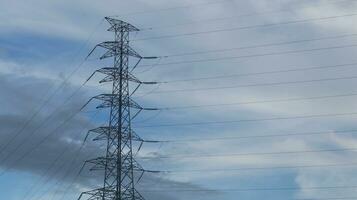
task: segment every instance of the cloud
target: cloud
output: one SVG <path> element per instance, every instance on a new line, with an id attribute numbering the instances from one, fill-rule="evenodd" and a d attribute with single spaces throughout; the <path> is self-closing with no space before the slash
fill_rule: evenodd
<path id="1" fill-rule="evenodd" d="M 30 3 L 26 1 L 11 1 L 1 8 L 1 35 L 11 41 L 19 37 L 22 44 L 3 43 L 0 65 L 1 102 L 0 124 L 2 136 L 0 147 L 6 144 L 15 132 L 43 102 L 48 89 L 61 83 L 74 68 L 68 56 L 74 54 L 73 47 L 79 47 L 103 16 L 129 13 L 129 7 L 133 12 L 173 6 L 165 1 L 105 2 L 92 1 L 60 2 L 37 1 Z M 149 124 L 213 121 L 262 118 L 274 116 L 295 116 L 312 114 L 353 112 L 355 97 L 347 98 L 292 102 L 251 104 L 229 107 L 191 109 L 154 113 L 144 112 L 134 123 L 137 133 L 144 138 L 163 139 L 181 139 L 269 134 L 328 130 L 331 134 L 310 136 L 266 138 L 225 141 L 191 142 L 184 144 L 165 145 L 160 148 L 156 145 L 145 145 L 141 155 L 241 153 L 248 152 L 279 152 L 301 150 L 338 148 L 352 148 L 356 146 L 355 136 L 346 134 L 333 134 L 334 130 L 354 128 L 355 118 L 349 117 L 277 121 L 258 123 L 243 123 L 221 126 L 163 128 L 136 128 L 136 125 Z M 291 20 L 343 14 L 354 9 L 347 4 L 304 1 L 230 1 L 222 4 L 171 11 L 148 13 L 141 15 L 123 15 L 123 19 L 133 22 L 140 28 L 170 25 L 225 16 L 233 20 L 220 20 L 203 23 L 142 31 L 136 35 L 135 39 L 170 34 L 176 34 L 268 23 L 277 23 Z M 152 189 L 231 188 L 272 184 L 264 179 L 268 176 L 279 178 L 274 185 L 297 184 L 301 189 L 295 195 L 302 198 L 317 198 L 329 194 L 303 189 L 311 186 L 344 184 L 351 185 L 356 175 L 351 168 L 347 170 L 333 168 L 329 169 L 293 169 L 280 172 L 267 170 L 238 172 L 197 173 L 153 175 L 146 174 L 139 186 L 143 191 Z M 311 38 L 354 32 L 354 26 L 350 26 L 355 17 L 342 20 L 304 23 L 279 27 L 207 34 L 191 37 L 183 37 L 161 40 L 133 41 L 132 46 L 144 55 L 161 55 L 244 46 Z M 349 49 L 253 58 L 156 67 L 142 73 L 137 69 L 138 77 L 143 80 L 172 80 L 176 79 L 226 75 L 343 63 L 354 60 L 355 49 Z M 341 94 L 354 91 L 355 80 L 347 80 L 306 84 L 253 87 L 186 93 L 158 94 L 151 92 L 152 87 L 146 86 L 140 88 L 142 96 L 134 98 L 143 105 L 153 105 L 159 107 L 214 104 L 290 98 L 295 97 L 300 98 L 322 95 Z M 105 116 L 101 114 L 93 120 L 88 113 L 76 116 L 25 159 L 11 168 L 37 175 L 42 174 L 62 151 L 67 150 L 48 174 L 55 174 L 50 183 L 59 181 L 59 185 L 68 185 L 77 174 L 70 165 L 86 131 L 102 122 Z M 25 144 L 6 162 L 1 162 L 1 168 L 6 167 L 32 148 L 84 103 L 90 95 L 108 91 L 109 85 L 99 89 L 92 80 L 88 87 L 52 116 L 41 129 L 36 130 L 61 103 L 94 69 L 110 65 L 110 60 L 102 62 L 87 62 L 31 123 L 10 148 L 1 153 L 1 159 L 10 154 L 18 144 Z M 212 159 L 184 159 L 143 161 L 144 168 L 170 170 L 263 167 L 350 162 L 354 160 L 352 153 L 330 152 L 321 154 L 303 154 L 299 155 L 224 157 Z M 223 86 L 336 77 L 356 74 L 355 67 L 342 68 L 244 77 L 170 84 L 163 84 L 153 91 Z M 258 53 L 287 51 L 354 43 L 354 38 L 333 40 L 193 56 L 161 59 L 161 63 L 239 55 L 250 55 Z M 233 195 L 217 192 L 212 195 L 166 191 L 161 193 L 143 192 L 148 199 L 210 199 L 236 199 L 243 194 Z M 81 192 L 101 184 L 102 176 L 84 173 L 75 183 L 71 195 L 76 196 Z M 73 165 L 79 169 L 84 159 L 99 154 L 97 144 L 89 141 Z M 96 42 L 111 39 L 110 33 L 102 34 L 107 26 L 103 23 L 96 27 L 97 33 L 79 55 Z M 232 17 L 247 13 L 258 13 L 280 9 L 293 9 L 295 12 L 279 12 L 248 17 Z M 36 129 L 34 136 L 22 142 L 22 140 Z M 293 196 L 289 194 L 279 199 L 287 199 Z M 191 2 L 176 2 L 179 6 Z M 31 40 L 24 39 L 27 34 L 31 35 Z M 145 60 L 142 64 L 155 63 Z M 64 191 L 60 190 L 56 195 L 60 195 Z M 345 196 L 342 192 L 335 196 Z M 88 110 L 93 108 L 91 103 Z"/>
<path id="2" fill-rule="evenodd" d="M 315 5 L 317 6 L 305 7 L 303 10 L 302 8 L 298 14 L 299 15 L 304 17 L 313 18 L 314 18 L 322 16 L 331 16 L 351 14 L 355 14 L 355 9 L 357 5 L 356 2 L 346 1 L 342 1 L 332 4 L 327 4 L 322 1 L 321 1 Z M 314 23 L 315 26 L 327 31 L 332 31 L 337 32 L 335 31 L 344 32 L 354 32 L 357 30 L 352 25 L 354 20 L 355 19 L 351 18 L 346 17 L 348 18 L 337 19 L 335 23 Z"/>
<path id="3" fill-rule="evenodd" d="M 33 108 L 41 106 L 41 98 L 44 88 L 54 85 L 53 81 L 49 79 L 39 78 L 35 76 L 16 76 L 17 73 L 1 74 L 1 80 L 4 86 L 2 89 L 4 103 L 12 103 L 8 106 L 13 106 L 15 102 L 10 100 L 15 99 L 18 106 L 8 110 L 2 110 L 0 117 L 0 124 L 2 136 L 0 147 L 8 147 L 0 153 L 2 161 L 0 166 L 1 170 L 27 172 L 33 174 L 35 178 L 33 183 L 30 188 L 30 198 L 33 194 L 34 197 L 43 193 L 38 181 L 46 182 L 49 185 L 43 189 L 48 192 L 48 198 L 59 198 L 68 192 L 70 196 L 78 196 L 80 192 L 93 189 L 93 186 L 100 187 L 102 177 L 95 173 L 89 173 L 87 169 L 91 166 L 86 166 L 83 170 L 82 175 L 78 177 L 78 173 L 85 160 L 101 155 L 98 145 L 91 141 L 87 141 L 86 145 L 80 150 L 86 131 L 99 125 L 88 116 L 84 114 L 80 114 L 70 119 L 70 118 L 83 104 L 86 98 L 83 91 L 76 95 L 69 103 L 63 105 L 62 98 L 53 98 L 51 102 L 28 124 L 26 123 L 30 117 L 29 113 L 33 113 Z M 173 187 L 186 188 L 198 188 L 200 187 L 189 183 L 175 181 L 148 174 L 145 174 L 145 180 L 138 187 L 142 189 L 159 189 L 165 187 L 169 189 Z M 184 199 L 184 197 L 177 198 L 169 192 L 148 192 L 144 193 L 148 198 L 165 199 L 169 197 L 172 199 Z M 69 96 L 76 86 L 68 85 L 65 90 L 60 91 L 56 96 Z M 53 112 L 57 106 L 63 106 L 58 112 Z M 74 189 L 67 190 L 70 185 L 74 186 Z M 12 96 L 14 90 L 17 96 Z M 22 84 L 28 82 L 32 84 Z M 14 138 L 15 134 L 19 136 Z"/>

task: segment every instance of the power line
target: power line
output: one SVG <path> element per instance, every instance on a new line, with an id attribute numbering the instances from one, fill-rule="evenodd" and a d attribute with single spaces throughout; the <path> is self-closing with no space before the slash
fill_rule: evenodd
<path id="1" fill-rule="evenodd" d="M 357 63 L 349 63 L 347 64 L 328 65 L 322 66 L 316 66 L 299 68 L 291 69 L 277 70 L 258 72 L 245 73 L 235 74 L 226 75 L 212 76 L 205 77 L 191 78 L 182 79 L 170 80 L 165 80 L 160 82 L 161 84 L 165 83 L 165 84 L 181 82 L 185 82 L 198 81 L 205 80 L 224 79 L 231 78 L 248 76 L 263 75 L 270 74 L 283 73 L 292 72 L 305 71 L 314 70 L 319 69 L 317 70 L 327 69 L 331 69 L 343 67 L 347 67 L 356 66 L 357 64 Z"/>
<path id="2" fill-rule="evenodd" d="M 327 95 L 318 96 L 304 97 L 289 98 L 281 99 L 275 99 L 269 100 L 253 101 L 237 102 L 231 103 L 211 104 L 206 104 L 186 106 L 178 106 L 166 107 L 160 108 L 160 112 L 156 115 L 153 117 L 157 117 L 161 112 L 162 111 L 167 110 L 165 111 L 175 110 L 192 109 L 196 109 L 212 107 L 236 106 L 253 104 L 270 103 L 292 102 L 301 101 L 302 101 L 323 100 L 328 99 L 357 96 L 357 93 L 343 93 L 345 94 Z"/>
<path id="3" fill-rule="evenodd" d="M 310 165 L 306 165 L 286 166 L 281 166 L 261 167 L 257 167 L 237 168 L 231 168 L 211 169 L 202 169 L 182 170 L 164 170 L 156 171 L 159 173 L 167 173 L 171 174 L 193 172 L 193 173 L 212 172 L 227 172 L 238 171 L 242 171 L 271 170 L 290 169 L 312 168 L 321 168 L 340 167 L 352 167 L 357 166 L 357 163 L 346 163 L 342 164 L 330 164 Z"/>
<path id="4" fill-rule="evenodd" d="M 348 97 L 352 97 L 357 95 L 357 93 L 344 93 L 346 94 L 326 95 L 319 96 L 303 97 L 290 98 L 280 99 L 265 100 L 257 101 L 252 101 L 240 102 L 230 103 L 212 104 L 208 104 L 185 106 L 179 106 L 167 107 L 160 109 L 163 110 L 172 110 L 191 109 L 195 109 L 207 107 L 213 107 L 230 106 L 234 106 L 252 104 L 270 103 L 287 102 L 301 101 L 310 100 L 315 100 L 328 99 L 335 98 Z"/>
<path id="5" fill-rule="evenodd" d="M 75 176 L 70 183 L 66 188 L 64 193 L 62 193 L 62 195 L 59 199 L 59 200 L 63 200 L 66 196 L 67 195 L 68 195 L 72 188 L 73 190 L 73 187 L 72 187 L 75 182 L 77 181 L 81 174 L 82 170 L 82 167 Z"/>
<path id="6" fill-rule="evenodd" d="M 59 189 L 59 184 L 60 180 L 59 180 L 53 184 L 51 185 L 49 184 L 51 180 L 52 179 L 55 177 L 50 177 L 52 178 L 47 179 L 45 183 L 43 185 L 45 186 L 49 185 L 49 186 L 46 191 L 41 194 L 37 195 L 39 197 L 36 197 L 36 195 L 34 195 L 30 198 L 28 200 L 40 199 L 45 196 L 49 194 L 50 194 L 51 189 L 54 187 L 54 189 Z M 65 168 L 66 167 L 65 164 L 67 163 L 63 163 L 63 166 L 62 164 L 61 168 Z M 72 170 L 70 171 L 74 172 L 72 171 L 76 169 L 68 168 L 67 169 L 68 170 Z M 78 151 L 74 152 L 73 153 L 77 154 Z M 56 175 L 55 173 L 54 176 Z M 52 194 L 54 195 L 53 192 Z M 61 181 L 63 181 L 62 179 Z"/>
<path id="7" fill-rule="evenodd" d="M 242 26 L 230 28 L 217 29 L 205 31 L 191 32 L 184 33 L 178 34 L 165 35 L 150 37 L 146 37 L 133 40 L 136 41 L 142 41 L 153 40 L 164 39 L 181 37 L 194 36 L 198 35 L 215 33 L 224 32 L 228 32 L 242 30 L 246 30 L 260 28 L 265 28 L 284 25 L 303 23 L 318 21 L 327 21 L 336 19 L 340 18 L 353 17 L 357 15 L 357 13 L 350 13 L 352 14 L 337 15 L 324 17 L 312 18 L 288 21 L 277 23 L 263 24 L 246 26 Z"/>
<path id="8" fill-rule="evenodd" d="M 168 111 L 173 110 L 192 109 L 196 109 L 208 107 L 214 107 L 233 106 L 246 105 L 251 104 L 272 103 L 285 102 L 304 101 L 315 100 L 330 99 L 335 98 L 350 97 L 357 96 L 357 93 L 344 93 L 346 94 L 326 95 L 319 96 L 303 97 L 290 98 L 280 99 L 265 100 L 257 101 L 252 101 L 240 102 L 230 103 L 212 104 L 208 104 L 204 105 L 204 104 L 200 105 L 182 106 L 164 107 L 159 109 L 160 111 L 158 114 L 153 117 L 148 118 L 144 121 L 148 121 L 150 119 L 157 117 L 157 116 L 162 113 L 160 112 L 165 110 Z M 168 141 L 161 141 L 164 142 L 170 142 Z M 92 111 L 87 111 L 90 112 L 94 112 Z M 154 141 L 158 141 L 160 140 L 156 140 Z"/>
<path id="9" fill-rule="evenodd" d="M 219 4 L 231 1 L 233 0 L 220 0 L 218 1 L 212 1 L 203 3 L 191 4 L 179 6 L 177 6 L 165 8 L 156 9 L 148 10 L 133 12 L 128 13 L 120 15 L 113 15 L 108 17 L 120 17 L 134 15 L 143 14 L 154 13 L 168 11 L 180 9 L 184 9 L 196 7 L 211 5 L 215 4 Z"/>
<path id="10" fill-rule="evenodd" d="M 171 154 L 162 156 L 158 156 L 150 157 L 151 156 L 145 157 L 140 157 L 140 159 L 161 159 L 182 158 L 207 158 L 226 157 L 230 157 L 247 156 L 251 156 L 272 155 L 279 155 L 300 154 L 315 153 L 336 152 L 342 152 L 357 151 L 357 148 L 343 148 L 341 149 L 331 149 L 311 150 L 291 151 L 287 151 L 267 152 L 260 152 L 240 153 L 219 154 L 199 154 L 195 155 L 185 154 Z"/>
<path id="11" fill-rule="evenodd" d="M 23 131 L 27 129 L 25 128 L 39 115 L 42 110 L 55 96 L 65 85 L 66 83 L 73 74 L 77 71 L 78 71 L 84 62 L 82 62 L 73 72 L 69 75 L 65 81 L 61 83 L 61 84 L 42 104 L 31 116 L 24 124 L 20 129 L 13 134 L 9 134 L 12 135 L 11 139 L 1 148 L 0 152 L 4 152 L 4 150 L 10 146 L 10 144 L 14 142 L 18 136 L 20 136 Z M 7 157 L 11 155 L 14 152 L 11 152 Z M 3 159 L 6 160 L 7 160 L 7 158 Z M 27 137 L 28 138 L 31 136 Z"/>
<path id="12" fill-rule="evenodd" d="M 348 113 L 339 113 L 325 114 L 305 115 L 296 116 L 288 117 L 280 117 L 251 119 L 232 120 L 222 121 L 205 121 L 201 122 L 185 123 L 173 123 L 169 124 L 169 123 L 165 124 L 149 125 L 135 126 L 138 128 L 160 127 L 169 127 L 190 126 L 211 125 L 230 124 L 239 123 L 254 122 L 258 122 L 273 121 L 282 120 L 303 119 L 323 118 L 328 117 L 341 117 L 346 116 L 357 115 L 357 112 L 350 112 Z"/>
<path id="13" fill-rule="evenodd" d="M 356 79 L 357 77 L 357 76 L 346 76 L 344 77 L 329 78 L 317 79 L 303 80 L 291 81 L 273 82 L 267 83 L 247 84 L 228 86 L 213 87 L 199 88 L 191 88 L 183 89 L 169 90 L 165 90 L 153 91 L 152 94 L 163 93 L 176 93 L 181 92 L 179 93 L 186 92 L 195 92 L 199 91 L 216 90 L 242 88 L 250 87 L 271 86 L 287 85 L 296 84 L 311 83 L 318 82 L 334 81 L 343 80 L 349 80 Z"/>
<path id="14" fill-rule="evenodd" d="M 254 45 L 237 47 L 220 49 L 216 49 L 201 51 L 188 52 L 175 54 L 171 54 L 163 56 L 164 58 L 175 57 L 198 55 L 212 53 L 217 53 L 230 51 L 239 50 L 251 49 L 258 48 L 275 46 L 279 46 L 291 44 L 306 43 L 310 42 L 328 40 L 339 39 L 343 38 L 356 37 L 357 35 L 357 34 L 344 34 L 340 35 L 328 36 L 323 37 L 319 37 L 307 39 L 296 40 L 279 42 L 270 43 L 266 43 Z"/>
<path id="15" fill-rule="evenodd" d="M 237 136 L 222 137 L 202 138 L 179 139 L 161 140 L 153 140 L 155 141 L 165 143 L 177 143 L 186 142 L 205 141 L 214 141 L 227 140 L 248 139 L 264 138 L 281 137 L 302 136 L 320 135 L 333 133 L 334 134 L 347 134 L 347 133 L 355 135 L 357 131 L 356 129 L 352 129 L 350 130 L 343 130 L 323 131 L 302 132 L 295 133 L 275 134 L 257 135 Z"/>
<path id="16" fill-rule="evenodd" d="M 61 110 L 63 106 L 67 104 L 81 89 L 86 83 L 85 81 L 84 83 L 77 88 L 67 99 L 49 115 L 41 124 L 28 134 L 22 139 L 20 143 L 17 144 L 13 150 L 9 152 L 7 156 L 5 156 L 2 160 L 2 162 L 5 162 L 12 157 L 12 155 L 18 151 L 23 145 L 25 143 L 35 134 L 37 133 L 37 131 L 41 129 L 54 115 L 56 113 L 60 110 Z M 0 177 L 2 174 L 4 173 L 0 173 Z M 23 130 L 25 130 L 24 128 Z M 46 136 L 45 138 L 47 138 Z M 36 146 L 35 148 L 37 148 Z"/>
<path id="17" fill-rule="evenodd" d="M 57 181 L 56 185 L 58 186 L 54 193 L 53 194 L 51 199 L 50 197 L 50 200 L 54 199 L 54 198 L 60 191 L 61 188 L 63 188 L 59 186 L 64 185 L 63 182 L 73 171 L 72 167 L 75 165 L 78 160 L 79 157 L 78 157 L 82 150 L 84 146 L 84 142 L 83 142 L 79 149 L 76 151 L 71 161 L 70 162 L 69 166 L 62 177 L 62 178 Z M 80 174 L 81 170 L 81 167 L 80 170 L 76 173 L 79 174 Z M 75 178 L 77 176 L 76 174 Z M 62 181 L 62 185 L 61 183 Z"/>
<path id="18" fill-rule="evenodd" d="M 234 56 L 230 56 L 214 58 L 199 59 L 173 62 L 161 63 L 160 63 L 155 66 L 166 66 L 171 65 L 188 64 L 206 62 L 211 62 L 225 60 L 231 60 L 240 59 L 245 58 L 243 59 L 259 57 L 273 56 L 291 54 L 295 54 L 302 53 L 319 51 L 332 50 L 340 49 L 351 48 L 357 47 L 357 44 L 354 44 L 350 45 L 346 45 L 334 46 L 317 48 L 307 49 L 295 50 L 287 51 L 283 51 L 267 53 L 254 54 L 246 55 Z M 141 65 L 141 67 L 147 67 L 152 65 Z"/>
<path id="19" fill-rule="evenodd" d="M 17 137 L 21 135 L 21 134 L 30 123 L 32 121 L 33 121 L 42 110 L 49 102 L 50 99 L 52 98 L 53 94 L 50 97 L 43 102 L 42 103 L 36 110 L 25 122 L 19 129 L 15 131 L 10 134 L 11 137 L 7 143 L 1 147 L 0 152 L 2 153 L 5 149 L 9 147 L 11 143 L 13 143 L 17 138 Z M 50 91 L 52 88 L 51 86 L 45 93 L 43 96 L 47 96 L 47 95 Z"/>
<path id="20" fill-rule="evenodd" d="M 295 190 L 320 190 L 341 189 L 356 189 L 357 187 L 357 186 L 347 185 L 345 186 L 325 186 L 305 187 L 301 187 L 303 188 L 297 187 L 276 187 L 256 188 L 234 188 L 228 189 L 230 188 L 224 189 L 173 189 L 171 188 L 159 190 L 146 190 L 144 191 L 150 193 L 171 192 L 241 192 L 256 191 L 254 192 L 261 191 L 274 191 Z"/>
<path id="21" fill-rule="evenodd" d="M 79 157 L 78 157 L 82 150 L 85 146 L 85 139 L 80 146 L 79 144 L 79 148 L 73 152 L 73 156 L 69 165 L 66 171 L 60 180 L 59 180 L 52 186 L 56 186 L 57 185 L 56 193 L 58 192 L 60 188 L 59 187 L 61 182 L 63 182 L 66 177 L 68 177 L 73 170 L 72 168 Z M 75 176 L 72 180 L 70 186 L 72 186 L 75 180 L 79 177 L 82 170 L 82 166 Z M 43 185 L 47 185 L 54 177 L 56 173 L 51 177 L 50 177 L 45 181 Z M 51 186 L 49 189 L 37 198 L 41 198 L 47 194 L 48 194 L 51 189 Z M 66 162 L 61 166 L 60 167 L 61 169 L 65 167 Z M 64 199 L 63 198 L 67 193 L 65 192 L 60 199 Z M 29 200 L 33 199 L 35 196 L 34 194 Z M 69 190 L 69 186 L 66 190 L 68 192 Z M 94 114 L 96 115 L 98 112 Z M 53 198 L 55 195 L 54 193 Z"/>
<path id="22" fill-rule="evenodd" d="M 256 16 L 261 15 L 278 13 L 287 12 L 293 12 L 296 10 L 290 9 L 279 9 L 277 10 L 269 10 L 261 12 L 255 12 L 238 15 L 233 16 L 221 17 L 212 18 L 199 20 L 188 22 L 179 23 L 175 24 L 158 26 L 152 26 L 149 28 L 144 28 L 143 31 L 159 30 L 163 29 L 179 27 L 203 23 L 221 21 L 230 20 L 245 17 Z M 344 2 L 353 2 L 356 0 L 337 0 L 335 3 L 335 1 L 331 3 L 326 3 L 322 6 Z M 308 8 L 311 6 L 303 6 L 300 8 Z"/>
<path id="23" fill-rule="evenodd" d="M 83 65 L 85 61 L 84 59 L 62 82 L 55 90 L 42 104 L 21 127 L 18 131 L 14 132 L 15 133 L 10 134 L 11 136 L 10 140 L 0 149 L 0 152 L 2 152 L 7 148 L 8 148 L 10 144 L 14 142 L 17 137 L 21 135 L 21 134 L 26 128 L 30 123 L 32 121 L 39 115 L 42 110 L 55 96 L 66 84 L 69 80 Z M 101 22 L 97 25 L 95 27 L 83 44 L 74 55 L 75 55 L 72 60 L 74 60 L 79 54 L 82 49 L 86 46 L 89 41 L 93 36 L 97 28 L 101 24 L 103 20 L 101 20 Z M 12 151 L 3 161 L 3 162 L 8 159 L 8 157 L 15 151 Z M 17 149 L 18 147 L 14 148 Z M 27 137 L 28 138 L 31 136 Z"/>
<path id="24" fill-rule="evenodd" d="M 27 199 L 34 188 L 36 188 L 40 183 L 41 185 L 41 179 L 46 177 L 50 172 L 56 165 L 55 165 L 67 151 L 71 150 L 71 148 L 64 148 L 56 157 L 50 164 L 42 174 L 36 183 L 32 184 L 30 188 L 25 194 L 22 199 Z M 56 174 L 54 173 L 53 175 L 49 176 L 48 177 L 44 182 L 42 185 L 47 185 L 53 177 Z M 80 138 L 80 134 L 78 134 L 74 139 L 74 140 L 78 140 Z M 61 169 L 64 167 L 65 163 L 59 168 Z M 98 112 L 97 112 L 95 113 L 94 113 L 93 117 L 97 115 Z M 79 148 L 83 148 L 83 144 L 79 146 Z M 84 126 L 83 129 L 79 132 L 82 132 L 85 128 Z M 32 196 L 33 197 L 28 199 L 32 199 L 35 195 L 32 195 Z M 77 157 L 75 152 L 75 156 L 73 157 Z M 35 194 L 37 192 L 33 193 Z"/>
<path id="25" fill-rule="evenodd" d="M 29 139 L 39 130 L 53 117 L 55 113 L 59 111 L 65 105 L 82 89 L 89 80 L 85 80 L 82 84 L 77 87 L 71 94 L 71 95 L 66 98 L 61 105 L 56 108 L 38 127 L 31 132 L 25 137 L 23 139 L 2 161 L 2 162 L 6 162 L 10 157 L 20 149 L 25 142 Z M 57 130 L 67 123 L 73 118 L 74 118 L 76 114 L 77 114 L 82 110 L 79 110 L 76 112 L 68 118 L 61 124 L 57 126 L 55 130 L 51 132 L 47 135 L 43 139 L 39 141 L 36 146 L 29 151 L 28 151 L 21 157 L 14 162 L 15 163 L 19 162 L 20 161 L 35 150 L 43 143 L 54 134 L 55 134 Z M 79 68 L 79 67 L 83 65 L 85 60 L 71 73 L 71 75 L 65 80 L 69 80 L 69 79 Z M 4 171 L 0 173 L 1 177 L 6 171 L 10 169 L 10 167 L 7 167 Z M 61 88 L 60 86 L 55 92 L 55 93 L 59 91 Z M 65 85 L 66 81 L 61 84 Z"/>
<path id="26" fill-rule="evenodd" d="M 52 175 L 48 176 L 45 180 L 42 185 L 46 186 L 49 185 L 49 184 L 54 177 L 58 174 L 60 174 L 60 170 L 64 168 L 65 168 L 65 167 L 67 163 L 68 162 L 63 162 L 60 166 L 58 170 L 53 173 Z M 36 197 L 38 192 L 40 192 L 40 189 L 42 188 L 38 188 L 30 197 L 28 192 L 27 196 L 29 197 L 28 200 L 31 200 L 35 198 Z M 78 149 L 76 149 L 73 153 L 74 156 L 72 157 L 77 158 L 78 156 Z M 44 194 L 40 195 L 39 196 L 37 199 L 39 199 L 46 194 L 47 194 L 51 187 L 50 185 L 50 187 Z M 80 149 L 82 145 L 81 144 L 79 149 Z M 26 199 L 25 197 L 24 200 Z M 68 149 L 70 149 L 69 147 Z"/>
<path id="27" fill-rule="evenodd" d="M 36 143 L 33 147 L 27 151 L 20 157 L 13 162 L 1 172 L 0 171 L 0 176 L 4 175 L 4 174 L 19 162 L 35 151 L 38 148 L 45 142 L 53 135 L 63 126 L 65 125 L 71 120 L 79 113 L 80 113 L 80 110 L 79 110 L 77 111 L 76 111 L 55 128 L 55 129 L 48 134 L 42 139 Z M 28 137 L 25 140 L 16 147 L 14 151 L 16 151 L 21 147 L 24 142 L 27 142 Z M 5 159 L 3 162 L 9 158 L 9 156 L 5 158 Z M 11 155 L 15 152 L 12 152 L 12 153 L 8 155 Z M 76 90 L 78 90 L 82 87 L 80 87 Z M 32 135 L 33 132 L 32 131 L 30 135 Z M 73 95 L 75 94 L 74 92 Z M 70 97 L 69 100 L 71 97 L 70 95 Z M 48 117 L 47 119 L 49 119 Z"/>
<path id="28" fill-rule="evenodd" d="M 34 189 L 35 188 L 41 183 L 42 178 L 46 177 L 50 171 L 56 164 L 60 159 L 66 152 L 69 148 L 67 148 L 59 153 L 51 163 L 48 168 L 46 168 L 44 173 L 43 174 L 37 181 L 30 186 L 29 190 L 25 191 L 27 192 L 22 197 L 23 200 L 27 199 L 31 193 Z M 47 181 L 44 182 L 47 183 Z M 36 192 L 35 190 L 35 192 L 34 195 Z M 44 185 L 46 185 L 45 183 Z"/>

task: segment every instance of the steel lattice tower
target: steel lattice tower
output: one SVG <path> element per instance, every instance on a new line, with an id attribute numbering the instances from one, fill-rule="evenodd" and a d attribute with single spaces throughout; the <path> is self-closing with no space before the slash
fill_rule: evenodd
<path id="1" fill-rule="evenodd" d="M 105 67 L 95 71 L 90 78 L 97 72 L 104 74 L 106 77 L 99 82 L 112 82 L 112 90 L 111 94 L 103 94 L 93 97 L 90 101 L 94 98 L 103 102 L 96 108 L 109 108 L 109 119 L 108 126 L 96 128 L 88 132 L 96 134 L 96 136 L 93 140 L 100 140 L 106 142 L 106 156 L 95 158 L 85 162 L 92 164 L 91 170 L 104 170 L 104 183 L 103 187 L 82 193 L 78 199 L 80 199 L 84 196 L 88 196 L 87 200 L 142 200 L 144 199 L 135 188 L 135 184 L 141 177 L 136 177 L 137 172 L 143 174 L 145 170 L 139 165 L 133 157 L 133 142 L 140 141 L 140 147 L 136 150 L 139 150 L 143 141 L 132 129 L 131 124 L 131 120 L 136 117 L 139 112 L 143 110 L 156 110 L 153 108 L 143 108 L 131 99 L 131 95 L 138 89 L 141 84 L 155 84 L 155 82 L 142 82 L 130 73 L 137 66 L 142 59 L 153 59 L 157 57 L 142 57 L 129 46 L 129 36 L 130 32 L 140 31 L 139 29 L 130 24 L 117 19 L 106 17 L 105 19 L 109 22 L 110 26 L 109 31 L 114 32 L 115 36 L 115 40 L 100 43 L 92 50 L 91 54 L 97 46 L 103 48 L 107 51 L 99 58 L 102 59 L 113 57 L 114 61 L 113 67 Z M 133 92 L 130 93 L 129 82 L 133 82 L 136 86 Z M 130 67 L 128 62 L 131 58 L 136 59 L 136 64 Z M 135 109 L 135 113 L 131 114 L 131 109 Z"/>

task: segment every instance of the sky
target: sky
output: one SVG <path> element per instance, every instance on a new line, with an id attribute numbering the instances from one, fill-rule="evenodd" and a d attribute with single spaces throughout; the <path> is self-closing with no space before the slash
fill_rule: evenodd
<path id="1" fill-rule="evenodd" d="M 357 1 L 353 0 L 193 0 L 160 0 L 104 1 L 80 0 L 72 1 L 20 0 L 14 1 L 0 0 L 0 199 L 13 200 L 64 200 L 77 199 L 81 193 L 102 186 L 104 176 L 99 172 L 90 171 L 90 165 L 83 165 L 86 160 L 105 154 L 103 143 L 93 141 L 93 134 L 84 141 L 88 130 L 107 124 L 108 110 L 96 110 L 99 101 L 92 101 L 84 109 L 79 110 L 92 96 L 110 92 L 110 84 L 97 83 L 104 77 L 98 74 L 86 81 L 95 70 L 112 65 L 113 59 L 98 60 L 103 52 L 99 48 L 86 58 L 97 43 L 113 40 L 113 33 L 106 31 L 110 26 L 103 18 L 108 16 L 128 22 L 141 30 L 130 35 L 130 45 L 142 56 L 158 56 L 156 60 L 142 60 L 133 73 L 141 81 L 158 81 L 158 85 L 142 85 L 132 98 L 143 107 L 161 108 L 159 111 L 142 111 L 138 117 L 132 120 L 132 126 L 136 133 L 146 140 L 162 142 L 144 144 L 135 159 L 146 169 L 158 173 L 145 173 L 136 187 L 147 200 L 221 199 L 226 200 L 290 200 L 357 199 L 356 149 L 357 92 L 354 86 L 357 82 L 357 32 L 355 24 L 357 17 Z M 130 59 L 131 67 L 136 59 Z M 134 150 L 141 145 L 135 143 Z M 131 91 L 136 87 L 132 82 Z"/>

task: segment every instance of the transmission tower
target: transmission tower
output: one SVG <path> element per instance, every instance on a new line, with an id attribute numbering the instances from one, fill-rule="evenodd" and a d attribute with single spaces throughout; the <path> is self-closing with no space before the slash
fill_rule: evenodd
<path id="1" fill-rule="evenodd" d="M 89 131 L 88 133 L 95 133 L 94 141 L 105 141 L 106 145 L 106 151 L 105 156 L 98 157 L 84 162 L 92 164 L 90 170 L 102 170 L 104 173 L 104 182 L 103 187 L 82 193 L 78 199 L 85 197 L 89 200 L 143 200 L 142 195 L 135 189 L 135 183 L 140 180 L 145 171 L 134 158 L 135 151 L 139 151 L 144 140 L 139 137 L 133 130 L 131 124 L 131 120 L 137 116 L 143 110 L 157 110 L 154 108 L 143 108 L 131 98 L 132 94 L 143 84 L 156 84 L 156 82 L 144 82 L 140 81 L 131 73 L 136 67 L 142 59 L 154 59 L 157 57 L 142 57 L 129 46 L 129 33 L 139 31 L 139 29 L 128 23 L 117 19 L 106 17 L 106 21 L 111 25 L 108 31 L 114 32 L 115 37 L 114 41 L 107 41 L 96 45 L 89 55 L 98 47 L 102 48 L 107 51 L 99 58 L 102 59 L 113 57 L 114 63 L 112 67 L 105 67 L 95 71 L 89 78 L 90 79 L 96 72 L 106 75 L 99 83 L 108 82 L 112 82 L 112 92 L 109 94 L 101 94 L 91 98 L 86 105 L 93 99 L 100 100 L 102 103 L 96 108 L 109 108 L 109 119 L 108 126 L 99 127 Z M 133 151 L 133 142 L 139 142 L 138 148 Z M 129 91 L 129 83 L 134 83 L 133 92 Z M 135 64 L 130 67 L 129 60 L 135 60 Z M 130 114 L 133 110 L 133 115 Z"/>

